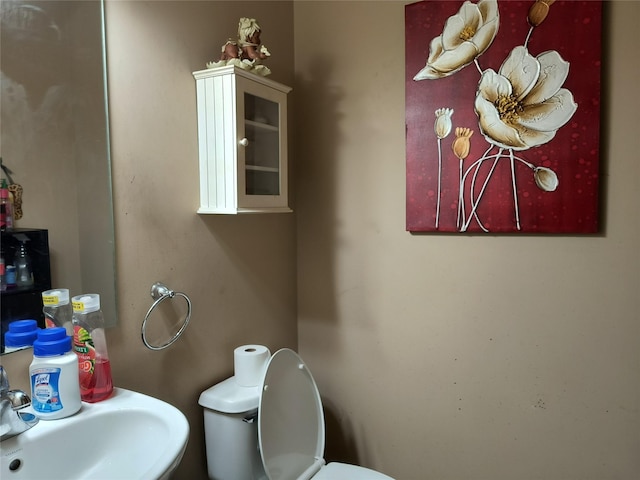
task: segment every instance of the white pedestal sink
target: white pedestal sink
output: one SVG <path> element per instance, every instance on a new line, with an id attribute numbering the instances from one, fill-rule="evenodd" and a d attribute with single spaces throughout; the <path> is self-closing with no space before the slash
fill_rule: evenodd
<path id="1" fill-rule="evenodd" d="M 133 391 L 117 388 L 109 399 L 95 404 L 83 403 L 80 411 L 73 416 L 57 420 L 42 420 L 28 431 L 0 442 L 0 479 L 5 480 L 62 480 L 85 479 L 100 480 L 167 479 L 180 462 L 188 441 L 189 423 L 180 410 L 160 400 Z"/>

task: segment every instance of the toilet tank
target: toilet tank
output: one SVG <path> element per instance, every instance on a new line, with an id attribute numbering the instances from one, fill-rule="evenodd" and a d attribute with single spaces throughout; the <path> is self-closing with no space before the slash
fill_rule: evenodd
<path id="1" fill-rule="evenodd" d="M 267 478 L 263 468 L 258 445 L 258 434 L 257 411 L 262 387 L 242 387 L 236 384 L 235 378 L 232 377 L 202 392 L 199 398 L 199 404 L 204 408 L 204 428 L 208 475 L 211 480 L 259 480 Z"/>

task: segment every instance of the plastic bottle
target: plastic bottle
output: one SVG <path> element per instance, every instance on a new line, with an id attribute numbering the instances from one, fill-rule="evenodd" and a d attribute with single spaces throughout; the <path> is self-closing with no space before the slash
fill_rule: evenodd
<path id="1" fill-rule="evenodd" d="M 109 397 L 113 390 L 113 386 L 110 363 L 108 355 L 103 313 L 100 309 L 100 294 L 86 294 L 72 297 L 74 336 L 74 349 L 78 357 L 81 398 L 84 401 L 92 403 L 98 402 Z"/>
<path id="2" fill-rule="evenodd" d="M 62 327 L 39 330 L 38 336 L 33 345 L 34 358 L 29 368 L 32 406 L 35 415 L 44 420 L 50 420 L 62 418 L 72 415 L 80 409 L 82 404 L 80 394 L 78 374 L 78 359 L 72 349 L 72 339 Z"/>
<path id="3" fill-rule="evenodd" d="M 68 336 L 73 336 L 74 332 L 72 321 L 72 317 L 73 313 L 68 289 L 55 289 L 42 292 L 43 310 L 45 318 L 45 324 L 46 328 L 60 327 L 64 327 Z"/>
<path id="4" fill-rule="evenodd" d="M 7 289 L 15 288 L 16 286 L 16 269 L 14 265 L 5 265 L 5 280 Z"/>
<path id="5" fill-rule="evenodd" d="M 37 321 L 33 319 L 25 319 L 23 320 L 16 320 L 9 323 L 7 332 L 4 333 L 5 346 L 4 353 L 8 353 L 32 346 L 37 337 L 37 333 L 39 329 L 37 326 Z"/>
<path id="6" fill-rule="evenodd" d="M 15 260 L 16 274 L 16 285 L 19 287 L 27 287 L 32 286 L 34 282 L 31 259 L 27 252 L 25 241 L 21 241 L 19 252 Z"/>
<path id="7" fill-rule="evenodd" d="M 10 199 L 9 192 L 5 179 L 2 179 L 0 187 L 0 230 L 5 231 L 12 230 L 14 225 L 13 224 L 13 206 Z"/>

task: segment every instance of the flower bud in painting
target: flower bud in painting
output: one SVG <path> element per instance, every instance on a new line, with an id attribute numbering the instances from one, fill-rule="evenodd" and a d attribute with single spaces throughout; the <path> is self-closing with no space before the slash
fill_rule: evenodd
<path id="1" fill-rule="evenodd" d="M 434 129 L 436 134 L 439 139 L 442 139 L 449 135 L 452 129 L 452 122 L 451 118 L 453 113 L 454 113 L 453 109 L 447 108 L 441 108 L 435 111 L 436 119 Z"/>
<path id="2" fill-rule="evenodd" d="M 470 138 L 473 134 L 473 130 L 466 128 L 457 127 L 455 131 L 456 138 L 453 143 L 452 147 L 453 151 L 457 158 L 461 160 L 465 159 L 468 155 L 470 150 Z"/>
<path id="3" fill-rule="evenodd" d="M 559 181 L 555 172 L 548 168 L 542 167 L 535 167 L 534 170 L 534 177 L 536 185 L 541 189 L 545 191 L 550 192 L 555 191 L 559 184 Z"/>
<path id="4" fill-rule="evenodd" d="M 555 0 L 537 0 L 530 8 L 528 14 L 528 21 L 531 26 L 536 27 L 540 25 L 546 18 L 549 11 L 549 7 L 553 4 Z"/>

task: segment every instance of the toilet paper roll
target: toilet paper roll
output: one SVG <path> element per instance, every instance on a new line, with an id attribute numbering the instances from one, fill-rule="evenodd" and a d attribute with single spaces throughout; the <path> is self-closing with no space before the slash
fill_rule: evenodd
<path id="1" fill-rule="evenodd" d="M 246 345 L 235 348 L 234 352 L 234 374 L 236 383 L 240 386 L 247 387 L 259 386 L 263 379 L 267 363 L 271 355 L 270 351 L 267 347 L 260 345 Z"/>

